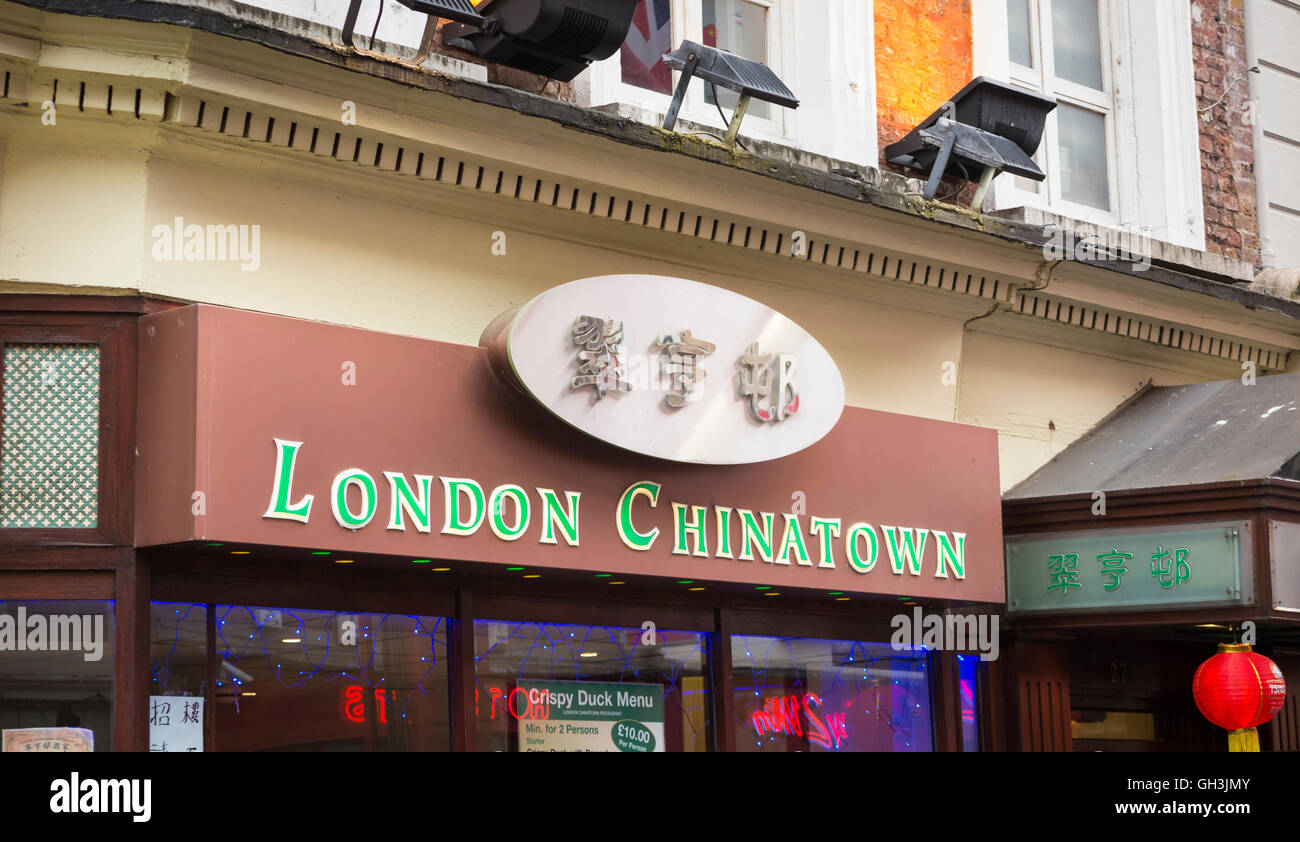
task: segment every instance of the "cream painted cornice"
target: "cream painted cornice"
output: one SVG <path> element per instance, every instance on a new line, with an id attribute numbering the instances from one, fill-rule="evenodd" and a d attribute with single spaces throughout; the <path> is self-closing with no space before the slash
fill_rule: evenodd
<path id="1" fill-rule="evenodd" d="M 533 112 L 546 107 L 524 92 L 444 77 L 394 62 L 383 62 L 315 40 L 298 46 L 317 60 L 261 44 L 183 26 L 46 13 L 16 3 L 0 2 L 0 59 L 9 89 L 0 120 L 38 120 L 41 102 L 56 97 L 60 111 L 75 96 L 79 119 L 136 117 L 161 123 L 153 154 L 238 163 L 251 156 L 274 161 L 276 177 L 318 184 L 324 172 L 349 188 L 403 204 L 507 220 L 531 230 L 698 267 L 700 246 L 708 249 L 705 265 L 772 283 L 891 301 L 914 309 L 963 317 L 1000 310 L 981 330 L 1023 320 L 1064 321 L 1046 312 L 1052 302 L 1084 313 L 1059 338 L 1086 351 L 1091 335 L 1109 333 L 1103 343 L 1144 343 L 1175 358 L 1207 356 L 1233 363 L 1249 359 L 1268 369 L 1284 368 L 1300 341 L 1300 306 L 1219 284 L 1212 295 L 1194 288 L 1215 283 L 1159 270 L 1145 277 L 1072 262 L 1054 265 L 1043 289 L 1031 289 L 1034 307 L 1020 290 L 1041 286 L 1045 264 L 1041 250 L 1007 237 L 1028 228 L 901 196 L 897 210 L 871 203 L 869 185 L 739 153 L 733 155 L 702 142 L 587 111 L 585 128 L 500 106 L 525 102 Z M 1120 334 L 1093 326 L 1108 323 L 1111 314 L 1135 321 L 1134 331 Z M 796 259 L 789 254 L 793 232 L 804 231 L 813 248 Z M 355 102 L 357 125 L 342 124 L 343 102 Z M 1166 324 L 1178 330 L 1178 343 L 1163 341 Z M 472 100 L 474 90 L 499 104 Z"/>

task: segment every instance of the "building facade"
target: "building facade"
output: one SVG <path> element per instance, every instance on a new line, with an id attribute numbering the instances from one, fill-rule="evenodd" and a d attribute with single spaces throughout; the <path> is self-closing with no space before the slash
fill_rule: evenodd
<path id="1" fill-rule="evenodd" d="M 531 720 L 563 720 L 565 687 L 641 686 L 651 712 L 610 708 L 668 750 L 984 750 L 1069 747 L 1022 740 L 1018 687 L 1047 632 L 1004 617 L 1001 658 L 889 645 L 899 615 L 1001 615 L 1006 605 L 1003 542 L 1000 493 L 1016 487 L 1145 389 L 1295 373 L 1300 311 L 1284 263 L 1287 117 L 1253 117 L 1253 79 L 1284 89 L 1286 73 L 1250 74 L 1251 28 L 1238 3 L 1098 0 L 643 1 L 621 50 L 566 83 L 487 62 L 440 39 L 424 65 L 411 63 L 426 19 L 393 2 L 362 10 L 357 49 L 342 45 L 343 2 L 0 3 L 0 343 L 5 347 L 0 604 L 7 615 L 106 618 L 101 657 L 42 661 L 0 650 L 0 727 L 91 729 L 97 749 L 387 749 L 528 750 Z M 567 428 L 493 370 L 484 332 L 499 316 L 573 280 L 624 275 L 686 279 L 730 292 L 791 320 L 826 350 L 843 382 L 845 411 L 835 431 L 802 453 L 755 465 L 702 467 L 629 454 Z M 977 75 L 1057 99 L 1036 158 L 1045 182 L 1000 176 L 977 211 L 968 185 L 946 178 L 934 203 L 921 198 L 922 175 L 885 162 L 883 151 Z M 718 143 L 727 96 L 691 85 L 675 132 L 660 129 L 677 78 L 658 58 L 685 39 L 733 50 L 765 63 L 800 96 L 798 110 L 755 104 L 732 151 Z M 727 316 L 701 305 L 691 323 L 642 326 L 708 337 Z M 727 389 L 735 371 L 728 360 L 705 384 Z M 632 546 L 657 528 L 657 547 Z"/>

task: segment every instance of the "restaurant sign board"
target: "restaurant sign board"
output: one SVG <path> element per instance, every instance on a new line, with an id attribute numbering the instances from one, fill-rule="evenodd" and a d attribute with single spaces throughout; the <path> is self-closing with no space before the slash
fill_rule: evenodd
<path id="1" fill-rule="evenodd" d="M 1172 527 L 1093 530 L 1009 536 L 1005 539 L 1008 613 L 1063 613 L 1085 611 L 1092 613 L 1125 610 L 1165 610 L 1182 606 L 1254 604 L 1255 598 L 1251 557 L 1251 525 L 1248 520 Z"/>
<path id="2" fill-rule="evenodd" d="M 1004 595 L 999 550 L 1002 545 L 995 431 L 959 424 L 848 407 L 830 432 L 815 444 L 776 461 L 726 466 L 672 464 L 582 436 L 494 377 L 485 350 L 203 305 L 194 305 L 144 317 L 142 332 L 136 539 L 141 546 L 194 542 L 259 545 L 312 551 L 468 562 L 645 576 L 999 603 Z"/>
<path id="3" fill-rule="evenodd" d="M 517 686 L 527 697 L 529 716 L 518 719 L 520 752 L 616 752 L 645 753 L 665 751 L 663 688 L 657 684 L 519 680 Z"/>
<path id="4" fill-rule="evenodd" d="M 816 339 L 787 317 L 754 300 L 725 289 L 679 278 L 649 275 L 615 275 L 578 280 L 547 290 L 488 328 L 482 342 L 501 359 L 498 366 L 549 411 L 578 430 L 627 450 L 673 461 L 718 465 L 763 462 L 789 455 L 818 441 L 835 426 L 844 408 L 845 388 L 836 363 Z"/>

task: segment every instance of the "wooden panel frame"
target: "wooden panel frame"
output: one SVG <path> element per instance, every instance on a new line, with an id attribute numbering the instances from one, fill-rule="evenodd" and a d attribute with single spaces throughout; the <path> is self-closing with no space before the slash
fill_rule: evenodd
<path id="1" fill-rule="evenodd" d="M 6 314 L 0 324 L 0 401 L 4 390 L 4 348 L 9 344 L 28 343 L 51 344 L 94 344 L 100 350 L 100 384 L 97 525 L 91 528 L 18 528 L 0 529 L 0 545 L 21 546 L 57 545 L 62 546 L 109 546 L 130 544 L 132 531 L 133 471 L 137 333 L 136 319 L 133 315 L 99 314 L 28 317 L 16 324 L 12 314 Z M 0 442 L 5 434 L 0 423 Z M 0 297 L 0 308 L 7 303 Z"/>

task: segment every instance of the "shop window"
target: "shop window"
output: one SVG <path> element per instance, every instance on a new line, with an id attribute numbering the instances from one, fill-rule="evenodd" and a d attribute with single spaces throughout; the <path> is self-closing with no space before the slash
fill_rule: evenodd
<path id="1" fill-rule="evenodd" d="M 191 750 L 199 735 L 176 732 L 177 718 L 189 715 L 194 700 L 211 699 L 211 711 L 203 704 L 205 726 L 209 717 L 214 749 L 225 751 L 450 751 L 451 728 L 446 618 L 304 610 L 233 605 L 212 605 L 215 649 L 211 674 L 207 665 L 207 609 L 201 605 L 154 603 L 152 609 L 151 749 L 160 751 Z M 162 748 L 167 733 L 173 734 L 172 744 Z"/>
<path id="2" fill-rule="evenodd" d="M 923 649 L 896 651 L 889 644 L 837 640 L 735 635 L 731 636 L 734 707 L 733 729 L 737 751 L 932 751 L 932 733 L 928 658 Z"/>
<path id="3" fill-rule="evenodd" d="M 708 749 L 710 720 L 707 633 L 580 625 L 558 625 L 521 622 L 476 621 L 475 625 L 477 746 L 484 751 L 704 751 Z"/>
<path id="4" fill-rule="evenodd" d="M 99 469 L 100 387 L 100 348 L 95 344 L 6 344 L 3 357 L 3 443 L 0 449 L 0 528 L 93 528 L 97 526 Z"/>
<path id="5" fill-rule="evenodd" d="M 979 752 L 979 726 L 977 696 L 977 688 L 979 657 L 975 655 L 957 655 L 961 726 L 962 752 Z"/>
<path id="6" fill-rule="evenodd" d="M 5 751 L 112 750 L 114 683 L 114 606 L 113 601 L 25 600 L 0 602 L 0 743 Z"/>
<path id="7" fill-rule="evenodd" d="M 211 716 L 208 710 L 207 606 L 202 604 L 172 603 L 150 603 L 151 682 L 149 700 L 149 746 L 151 752 L 204 751 Z"/>

